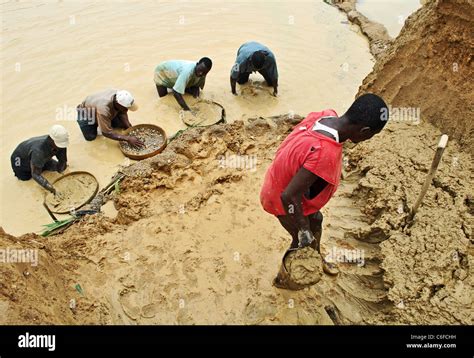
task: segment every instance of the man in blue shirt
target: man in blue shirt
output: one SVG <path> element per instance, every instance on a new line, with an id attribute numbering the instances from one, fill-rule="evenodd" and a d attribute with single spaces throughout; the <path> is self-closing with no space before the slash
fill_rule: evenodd
<path id="1" fill-rule="evenodd" d="M 236 61 L 231 71 L 230 80 L 232 93 L 237 96 L 236 87 L 236 83 L 243 84 L 247 82 L 251 73 L 258 71 L 264 78 L 268 85 L 274 87 L 273 95 L 276 96 L 278 92 L 278 74 L 275 56 L 267 47 L 257 42 L 247 42 L 240 47 L 237 53 Z"/>
<path id="2" fill-rule="evenodd" d="M 155 68 L 154 79 L 156 87 L 159 97 L 167 96 L 168 88 L 171 88 L 174 96 L 178 103 L 186 111 L 191 110 L 184 100 L 182 96 L 186 93 L 192 94 L 195 98 L 199 96 L 200 90 L 204 88 L 206 75 L 212 69 L 212 62 L 208 57 L 203 57 L 198 62 L 179 60 L 173 60 L 162 62 Z"/>

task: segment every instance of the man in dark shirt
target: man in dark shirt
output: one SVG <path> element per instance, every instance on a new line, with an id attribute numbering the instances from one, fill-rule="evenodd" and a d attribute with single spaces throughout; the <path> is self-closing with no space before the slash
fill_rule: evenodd
<path id="1" fill-rule="evenodd" d="M 11 163 L 14 174 L 20 180 L 26 181 L 32 178 L 43 187 L 54 194 L 56 194 L 56 189 L 40 174 L 45 170 L 62 172 L 66 169 L 67 163 L 67 148 L 69 141 L 68 131 L 62 125 L 53 125 L 49 131 L 49 135 L 45 135 L 29 139 L 19 144 L 11 156 Z M 58 160 L 51 159 L 55 156 Z"/>

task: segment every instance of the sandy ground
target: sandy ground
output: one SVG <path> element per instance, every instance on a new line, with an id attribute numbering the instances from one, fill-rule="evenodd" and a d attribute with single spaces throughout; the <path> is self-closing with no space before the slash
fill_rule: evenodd
<path id="1" fill-rule="evenodd" d="M 282 256 L 291 240 L 275 218 L 261 210 L 258 195 L 264 174 L 279 144 L 302 117 L 295 116 L 254 117 L 228 124 L 190 130 L 171 143 L 162 154 L 122 169 L 128 177 L 121 183 L 120 192 L 112 195 L 104 213 L 87 217 L 61 235 L 45 238 L 30 234 L 18 237 L 0 233 L 0 247 L 38 249 L 38 266 L 29 263 L 1 265 L 0 300 L 0 323 L 109 324 L 472 324 L 473 277 L 472 273 L 473 161 L 463 141 L 450 140 L 436 176 L 413 223 L 408 222 L 408 214 L 426 177 L 441 131 L 429 123 L 432 119 L 421 112 L 421 117 L 390 121 L 382 133 L 366 143 L 345 146 L 343 181 L 336 195 L 324 209 L 322 255 L 336 257 L 341 271 L 338 277 L 323 275 L 317 285 L 294 292 L 274 288 L 271 283 L 279 268 Z M 417 13 L 420 22 L 427 21 L 422 10 Z M 377 66 L 381 78 L 390 71 Z"/>
<path id="2" fill-rule="evenodd" d="M 405 225 L 409 206 L 413 203 L 429 166 L 439 132 L 428 124 L 390 123 L 385 131 L 370 142 L 347 150 L 345 178 L 336 197 L 324 210 L 323 255 L 342 250 L 362 253 L 363 265 L 353 262 L 340 263 L 341 273 L 336 279 L 326 275 L 314 286 L 295 292 L 276 289 L 270 285 L 290 239 L 276 220 L 261 209 L 258 194 L 264 173 L 279 142 L 297 120 L 256 120 L 246 126 L 241 122 L 190 131 L 171 144 L 163 154 L 126 169 L 128 176 L 114 200 L 117 211 L 115 219 L 100 215 L 89 217 L 63 234 L 42 241 L 40 264 L 35 268 L 26 264 L 0 268 L 10 284 L 1 286 L 2 304 L 5 308 L 4 323 L 201 324 L 325 324 L 372 323 L 470 323 L 472 276 L 468 262 L 473 258 L 468 246 L 471 235 L 472 202 L 469 193 L 472 171 L 471 156 L 459 152 L 455 143 L 450 144 L 436 180 L 411 228 Z M 257 157 L 257 168 L 222 167 L 222 155 L 230 160 L 235 153 Z M 30 235 L 19 239 L 2 237 L 2 245 L 12 240 L 29 241 L 33 247 L 38 239 Z M 43 296 L 50 290 L 57 290 L 56 302 L 50 302 Z M 82 289 L 82 295 L 74 288 L 78 283 Z"/>

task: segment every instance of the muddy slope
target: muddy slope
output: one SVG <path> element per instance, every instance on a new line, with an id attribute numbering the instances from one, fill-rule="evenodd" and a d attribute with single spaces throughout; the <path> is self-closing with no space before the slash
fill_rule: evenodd
<path id="1" fill-rule="evenodd" d="M 471 254 L 468 250 L 472 209 L 467 189 L 472 169 L 468 156 L 457 152 L 456 145 L 450 146 L 435 187 L 431 189 L 415 224 L 410 229 L 404 228 L 404 220 L 431 160 L 431 147 L 439 133 L 429 125 L 412 126 L 389 122 L 388 129 L 374 141 L 348 150 L 345 161 L 346 172 L 340 190 L 324 211 L 323 255 L 342 250 L 363 253 L 363 262 L 340 262 L 341 273 L 336 279 L 325 275 L 315 286 L 296 292 L 280 290 L 270 286 L 290 238 L 274 218 L 261 209 L 258 196 L 263 176 L 279 144 L 299 118 L 282 117 L 270 119 L 257 119 L 246 125 L 242 122 L 189 131 L 169 146 L 164 153 L 124 169 L 128 176 L 113 199 L 118 212 L 114 219 L 99 215 L 89 216 L 60 235 L 45 239 L 30 235 L 17 239 L 1 234 L 2 247 L 16 241 L 41 242 L 39 266 L 29 268 L 25 275 L 25 264 L 1 265 L 2 276 L 9 279 L 1 286 L 0 297 L 4 323 L 163 324 L 345 324 L 422 322 L 427 323 L 468 323 L 469 295 L 472 291 Z M 245 163 L 232 162 L 232 155 L 237 154 L 257 157 L 255 171 Z M 233 166 L 221 167 L 225 157 Z M 455 251 L 459 261 L 450 260 Z M 448 164 L 456 157 L 455 168 Z M 406 139 L 397 142 L 399 135 Z"/>
<path id="2" fill-rule="evenodd" d="M 472 158 L 469 154 L 461 152 L 456 142 L 449 142 L 436 176 L 412 225 L 407 224 L 408 212 L 416 200 L 431 163 L 440 133 L 437 129 L 428 124 L 391 123 L 382 135 L 349 151 L 349 155 L 357 164 L 358 169 L 365 174 L 358 187 L 359 202 L 373 231 L 371 235 L 358 237 L 362 240 L 375 240 L 380 242 L 385 286 L 389 289 L 388 297 L 396 306 L 388 315 L 378 318 L 388 323 L 425 324 L 472 324 L 473 266 L 472 231 L 474 207 L 473 202 L 473 171 Z"/>
<path id="3" fill-rule="evenodd" d="M 0 285 L 0 324 L 71 324 L 75 322 L 69 300 L 69 292 L 65 279 L 70 269 L 63 267 L 60 260 L 64 257 L 64 252 L 57 256 L 48 243 L 42 238 L 33 234 L 28 234 L 17 238 L 7 234 L 0 227 L 0 249 L 12 252 L 17 249 L 24 250 L 36 250 L 38 257 L 37 265 L 30 261 L 22 263 L 5 263 L 6 257 L 2 251 L 0 267 L 1 280 Z"/>
<path id="4" fill-rule="evenodd" d="M 464 150 L 474 153 L 474 86 L 472 79 L 474 75 L 473 55 L 474 51 L 474 3 L 469 0 L 432 0 L 408 18 L 403 29 L 395 42 L 378 60 L 372 72 L 367 76 L 359 90 L 359 94 L 370 92 L 379 94 L 394 107 L 420 107 L 422 118 L 432 123 L 457 140 Z"/>

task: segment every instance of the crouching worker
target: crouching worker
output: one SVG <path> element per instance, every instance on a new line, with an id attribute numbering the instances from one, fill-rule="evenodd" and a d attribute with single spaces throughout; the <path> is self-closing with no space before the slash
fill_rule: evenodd
<path id="1" fill-rule="evenodd" d="M 11 163 L 14 174 L 20 180 L 26 181 L 32 178 L 45 189 L 56 195 L 56 191 L 54 188 L 42 174 L 43 171 L 55 171 L 61 173 L 66 169 L 67 163 L 67 148 L 69 141 L 68 131 L 62 125 L 53 125 L 49 131 L 49 135 L 45 135 L 29 139 L 19 144 L 11 156 Z M 54 155 L 58 160 L 53 159 Z"/>
<path id="2" fill-rule="evenodd" d="M 125 141 L 134 147 L 141 147 L 145 144 L 134 136 L 121 135 L 112 129 L 117 128 L 126 129 L 132 126 L 128 117 L 128 110 L 134 111 L 138 109 L 133 97 L 129 91 L 112 89 L 108 89 L 89 96 L 80 104 L 77 107 L 78 116 L 77 121 L 85 139 L 89 141 L 96 139 L 99 128 L 103 136 L 116 141 Z"/>
<path id="3" fill-rule="evenodd" d="M 258 71 L 264 78 L 267 84 L 273 87 L 273 95 L 277 97 L 278 91 L 278 71 L 275 56 L 271 50 L 265 46 L 257 42 L 246 42 L 238 49 L 236 61 L 231 70 L 230 80 L 232 93 L 237 96 L 236 87 L 236 83 L 243 84 L 248 83 L 250 74 Z"/>
<path id="4" fill-rule="evenodd" d="M 261 203 L 265 211 L 273 214 L 292 237 L 291 248 L 311 247 L 320 253 L 320 243 L 323 217 L 320 211 L 335 193 L 340 181 L 343 144 L 347 140 L 356 143 L 370 139 L 382 130 L 388 119 L 388 108 L 381 98 L 373 94 L 365 94 L 355 100 L 345 114 L 339 117 L 334 110 L 325 110 L 321 112 L 312 112 L 303 121 L 297 125 L 280 146 L 272 163 L 267 170 L 260 196 Z M 335 264 L 327 262 L 323 258 L 323 269 L 328 274 L 338 274 L 338 269 Z M 281 287 L 282 278 L 278 277 L 274 280 L 274 286 Z"/>
<path id="5" fill-rule="evenodd" d="M 168 89 L 171 89 L 174 97 L 182 109 L 186 111 L 191 110 L 185 101 L 183 97 L 185 93 L 190 94 L 195 98 L 199 97 L 200 90 L 204 89 L 206 77 L 212 67 L 212 60 L 204 56 L 197 62 L 181 60 L 173 60 L 162 62 L 155 68 L 154 77 L 155 86 L 159 97 L 165 97 L 168 93 Z"/>

